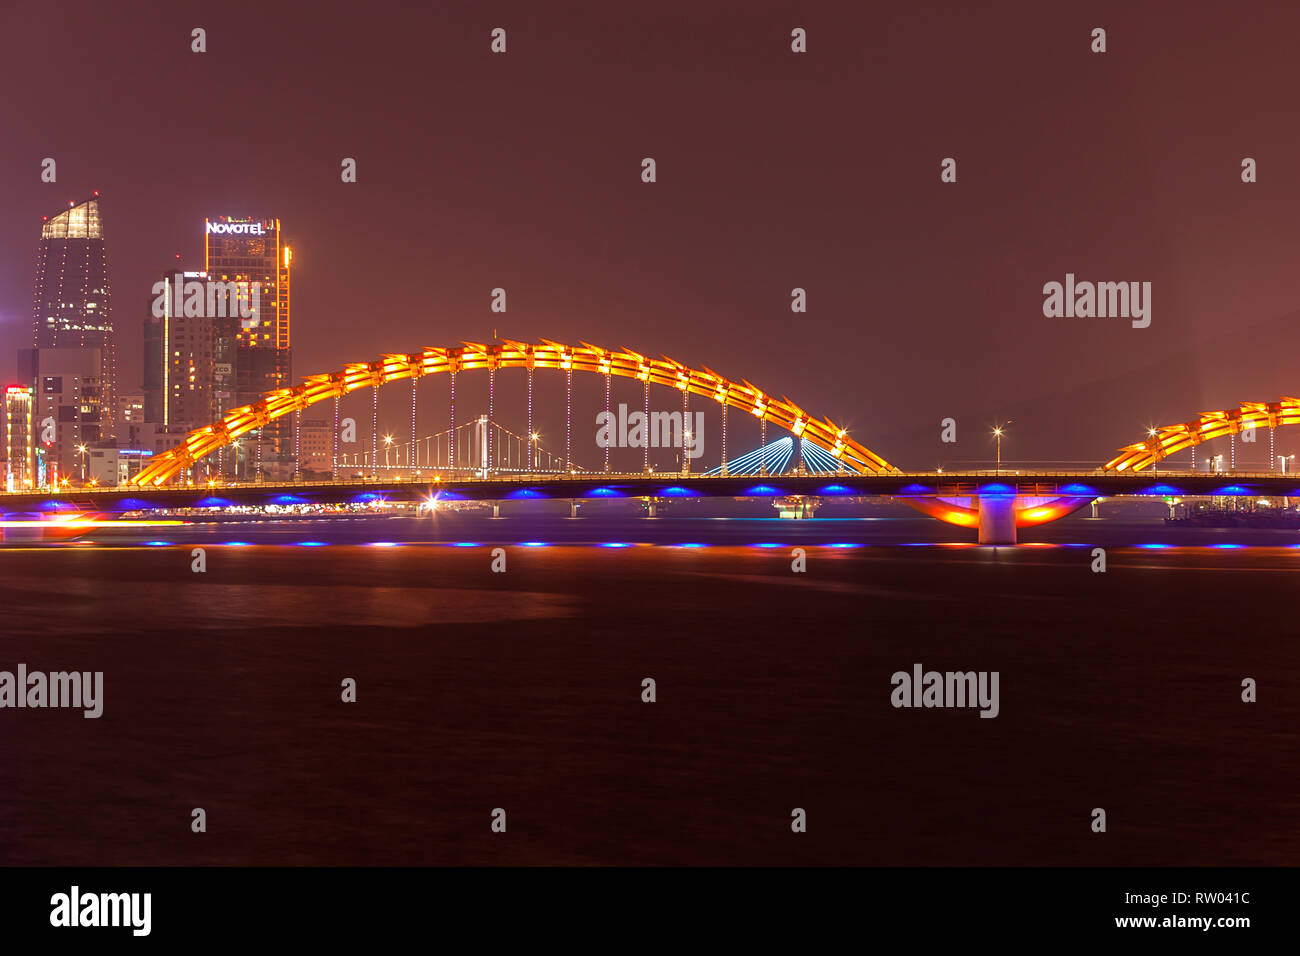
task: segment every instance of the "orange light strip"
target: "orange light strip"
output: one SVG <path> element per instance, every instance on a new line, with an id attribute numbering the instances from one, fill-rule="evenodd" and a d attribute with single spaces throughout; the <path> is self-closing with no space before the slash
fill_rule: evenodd
<path id="1" fill-rule="evenodd" d="M 72 518 L 67 520 L 0 520 L 0 528 L 41 528 L 53 530 L 68 528 L 123 528 L 175 526 L 185 525 L 183 520 L 133 520 Z"/>
<path id="2" fill-rule="evenodd" d="M 1235 409 L 1202 413 L 1197 420 L 1157 428 L 1143 441 L 1122 447 L 1114 458 L 1101 467 L 1105 470 L 1138 472 L 1177 452 L 1221 436 L 1238 434 L 1251 426 L 1272 428 L 1283 425 L 1300 424 L 1300 399 L 1283 397 L 1274 403 L 1245 402 Z"/>

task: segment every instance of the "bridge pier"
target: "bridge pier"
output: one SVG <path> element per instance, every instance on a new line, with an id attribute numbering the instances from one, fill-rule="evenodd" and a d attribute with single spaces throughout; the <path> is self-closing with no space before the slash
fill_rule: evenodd
<path id="1" fill-rule="evenodd" d="M 821 498 L 814 496 L 791 495 L 773 499 L 772 504 L 782 519 L 804 519 L 814 517 L 816 509 L 821 505 Z"/>
<path id="2" fill-rule="evenodd" d="M 1015 497 L 1011 495 L 979 496 L 979 545 L 1016 545 L 1016 526 Z"/>

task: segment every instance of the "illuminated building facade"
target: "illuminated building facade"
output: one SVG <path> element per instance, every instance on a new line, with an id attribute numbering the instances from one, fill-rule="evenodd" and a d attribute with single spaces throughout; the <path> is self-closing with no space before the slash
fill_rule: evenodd
<path id="1" fill-rule="evenodd" d="M 5 394 L 5 448 L 6 454 L 5 487 L 9 492 L 35 488 L 35 454 L 32 430 L 32 392 L 29 386 L 18 385 L 7 386 Z"/>
<path id="2" fill-rule="evenodd" d="M 290 268 L 293 254 L 282 238 L 279 219 L 238 219 L 225 216 L 205 221 L 205 268 L 209 281 L 259 283 L 258 305 L 251 318 L 238 320 L 233 360 L 215 362 L 226 379 L 214 390 L 219 411 L 255 404 L 267 391 L 292 386 L 290 319 Z M 293 427 L 289 419 L 272 422 L 250 438 L 251 445 L 241 459 L 240 473 L 246 478 L 260 470 L 274 476 L 289 477 L 294 469 Z M 205 424 L 221 416 L 214 415 L 195 423 Z"/>
<path id="3" fill-rule="evenodd" d="M 152 450 L 135 448 L 120 448 L 107 445 L 90 449 L 88 456 L 88 482 L 101 486 L 115 486 L 125 484 L 147 463 L 153 454 Z"/>
<path id="4" fill-rule="evenodd" d="M 100 364 L 93 376 L 102 392 L 94 403 L 104 411 L 103 429 L 107 432 L 112 430 L 113 396 L 116 384 L 116 367 L 110 291 L 103 226 L 97 192 L 94 198 L 61 212 L 43 223 L 37 259 L 33 313 L 33 346 L 38 350 L 93 350 Z"/>
<path id="5" fill-rule="evenodd" d="M 37 478 L 39 485 L 52 484 L 56 477 L 79 478 L 84 470 L 86 449 L 104 438 L 101 375 L 103 364 L 100 350 L 90 348 L 41 348 L 19 350 L 19 371 L 24 380 L 33 382 L 32 409 Z"/>
<path id="6" fill-rule="evenodd" d="M 167 275 L 154 287 L 162 292 L 153 298 L 144 332 L 144 419 L 171 428 L 192 429 L 216 420 L 233 406 L 233 372 L 240 325 L 238 315 L 218 315 L 206 309 L 178 309 L 174 306 L 184 298 L 175 286 L 206 282 L 207 274 L 200 272 L 179 272 Z"/>

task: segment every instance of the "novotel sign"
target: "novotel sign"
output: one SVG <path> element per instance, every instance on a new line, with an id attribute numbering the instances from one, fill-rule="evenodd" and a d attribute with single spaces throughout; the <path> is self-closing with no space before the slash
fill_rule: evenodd
<path id="1" fill-rule="evenodd" d="M 215 222 L 207 221 L 207 230 L 208 234 L 237 235 L 266 235 L 263 222 L 240 223 L 236 222 Z"/>

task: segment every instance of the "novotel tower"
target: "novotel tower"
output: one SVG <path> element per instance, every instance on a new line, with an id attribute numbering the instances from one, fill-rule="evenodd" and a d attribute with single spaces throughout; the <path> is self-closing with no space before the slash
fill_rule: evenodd
<path id="1" fill-rule="evenodd" d="M 223 216 L 205 221 L 205 269 L 209 281 L 257 283 L 257 306 L 252 316 L 239 322 L 233 368 L 220 367 L 215 389 L 218 408 L 227 409 L 255 403 L 267 391 L 292 385 L 290 318 L 290 268 L 293 254 L 282 238 L 279 219 L 252 219 Z M 264 472 L 274 477 L 287 477 L 293 473 L 292 423 L 287 416 L 274 422 L 242 444 L 235 461 L 226 463 L 224 470 L 248 477 Z"/>

